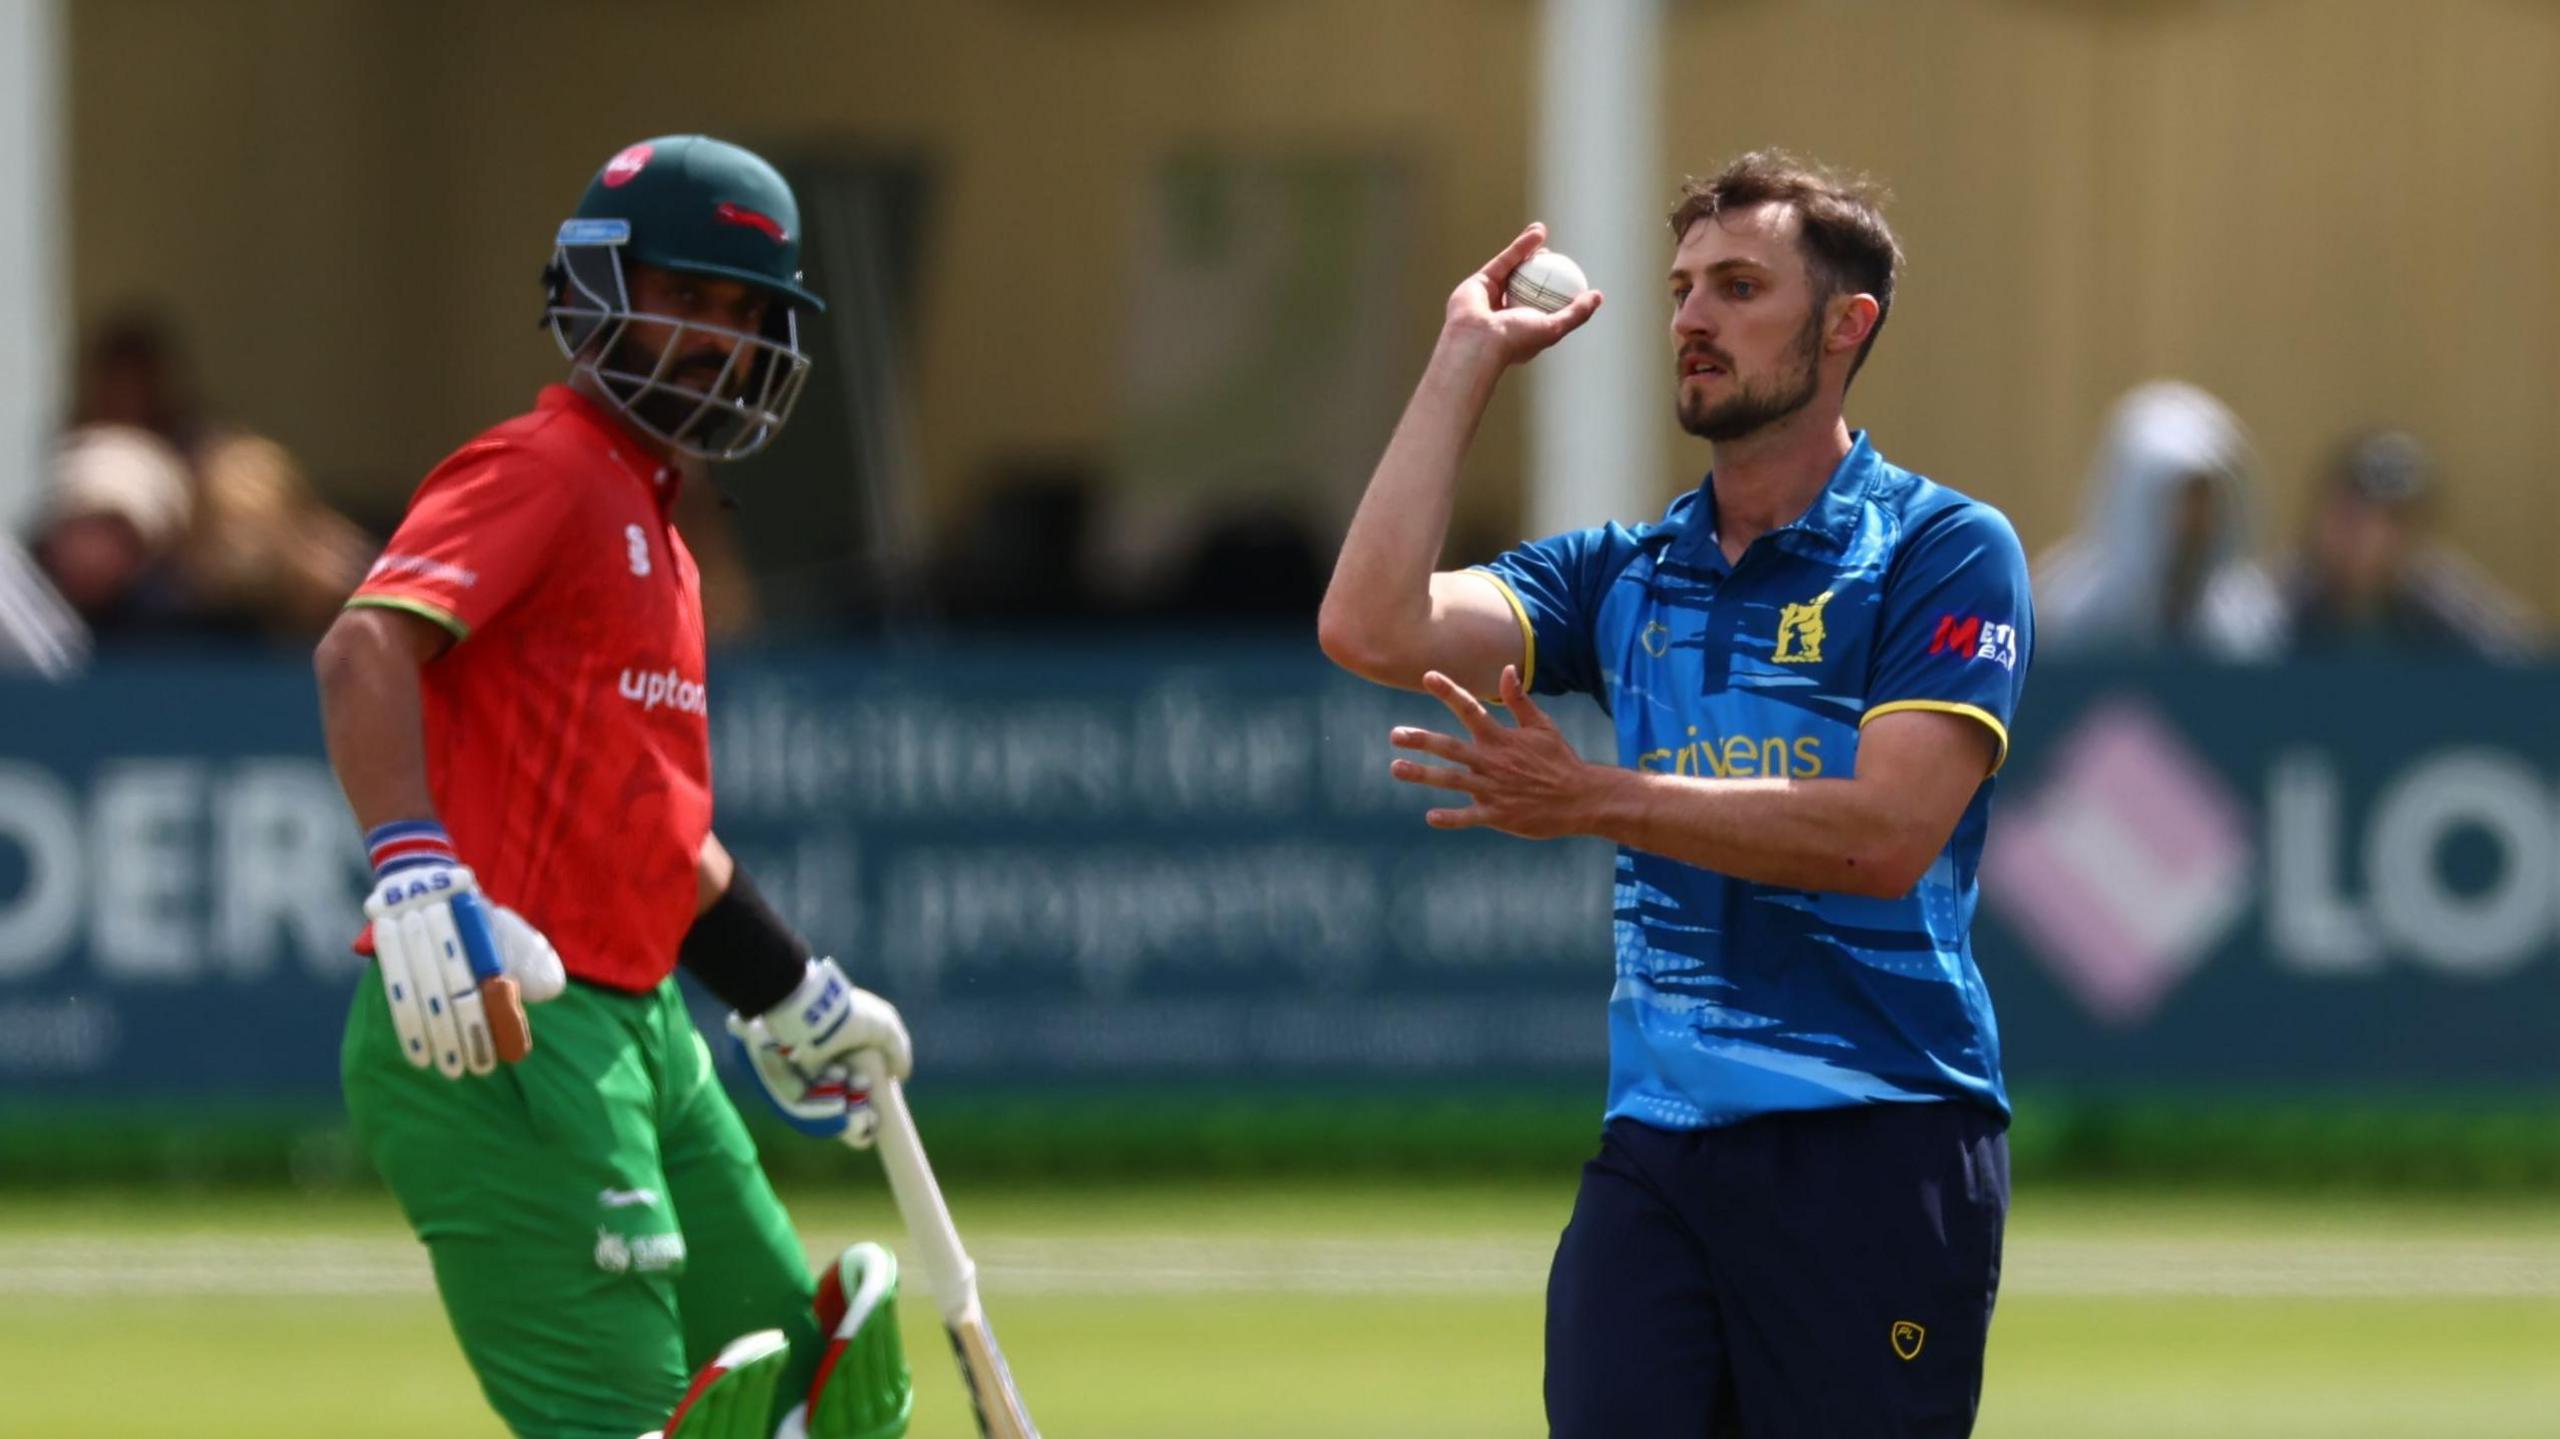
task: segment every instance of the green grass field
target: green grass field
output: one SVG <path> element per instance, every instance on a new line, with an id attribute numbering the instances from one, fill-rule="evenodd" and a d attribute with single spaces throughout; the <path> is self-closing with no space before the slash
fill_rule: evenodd
<path id="1" fill-rule="evenodd" d="M 1542 1265 L 1570 1193 L 1559 1187 L 1221 1186 L 954 1193 L 956 1213 L 981 1262 L 988 1303 L 1035 1414 L 1051 1439 L 1537 1434 Z M 2560 1207 L 2497 1202 L 2150 1198 L 2029 1194 L 2015 1219 L 1980 1434 L 2018 1439 L 2552 1435 L 2560 1426 Z M 356 1435 L 442 1439 L 494 1433 L 425 1283 L 423 1263 L 385 1200 L 120 1195 L 0 1200 L 0 1430 L 23 1435 L 160 1436 Z M 973 1431 L 926 1304 L 911 1294 L 905 1316 L 918 1374 L 918 1439 L 957 1439 Z M 793 1204 L 814 1252 L 897 1230 L 884 1200 L 855 1184 L 844 1194 L 798 1194 Z"/>

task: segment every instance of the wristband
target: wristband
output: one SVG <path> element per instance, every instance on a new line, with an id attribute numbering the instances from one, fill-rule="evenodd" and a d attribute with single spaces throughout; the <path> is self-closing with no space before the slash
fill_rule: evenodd
<path id="1" fill-rule="evenodd" d="M 368 832 L 365 837 L 369 858 L 377 879 L 404 869 L 431 864 L 460 865 L 460 860 L 444 827 L 431 818 L 388 822 Z"/>
<path id="2" fill-rule="evenodd" d="M 680 945 L 679 962 L 707 988 L 742 1016 L 761 1015 L 788 997 L 803 983 L 812 951 L 808 943 L 776 914 L 742 869 L 736 869 L 726 890 L 697 918 Z"/>

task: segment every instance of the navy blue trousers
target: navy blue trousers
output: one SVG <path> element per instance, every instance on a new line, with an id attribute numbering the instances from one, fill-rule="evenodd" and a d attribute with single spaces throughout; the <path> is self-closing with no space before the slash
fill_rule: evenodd
<path id="1" fill-rule="evenodd" d="M 1588 1162 L 1550 1273 L 1546 1327 L 1545 1403 L 1553 1439 L 1936 1439 L 1970 1434 L 1978 1403 L 2009 1193 L 2005 1121 L 1985 1109 L 1954 1103 L 1894 1104 L 1777 1115 L 1695 1132 L 1664 1131 L 1622 1117 L 1606 1124 L 1599 1154 Z"/>

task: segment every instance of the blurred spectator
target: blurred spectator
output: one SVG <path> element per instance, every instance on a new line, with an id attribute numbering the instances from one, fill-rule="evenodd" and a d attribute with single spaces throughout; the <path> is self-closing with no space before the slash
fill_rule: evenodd
<path id="1" fill-rule="evenodd" d="M 194 450 L 198 511 L 179 551 L 180 578 L 191 602 L 210 627 L 290 638 L 323 632 L 369 564 L 376 547 L 358 528 L 315 497 L 290 453 L 272 439 L 241 432 L 216 432 Z"/>
<path id="2" fill-rule="evenodd" d="M 74 425 L 110 424 L 131 426 L 153 432 L 183 453 L 191 450 L 201 434 L 191 388 L 167 325 L 154 315 L 136 311 L 116 316 L 94 330 L 84 352 L 74 399 Z"/>
<path id="3" fill-rule="evenodd" d="M 1108 608 L 1092 580 L 1092 552 L 1101 488 L 1097 475 L 1074 461 L 1023 461 L 1007 467 L 982 494 L 976 517 L 952 535 L 935 569 L 933 588 L 937 608 L 953 624 L 965 627 L 1040 628 L 1089 624 L 1102 618 Z"/>
<path id="4" fill-rule="evenodd" d="M 1187 625 L 1291 627 L 1302 630 L 1313 624 L 1328 576 L 1327 559 L 1301 523 L 1276 509 L 1253 509 L 1214 519 L 1200 535 L 1167 596 L 1168 618 Z"/>
<path id="5" fill-rule="evenodd" d="M 192 499 L 183 459 L 154 435 L 132 426 L 92 425 L 72 432 L 58 448 L 44 505 L 30 546 L 36 567 L 91 634 L 104 639 L 170 628 L 181 608 L 171 595 L 170 561 L 191 517 Z"/>
<path id="6" fill-rule="evenodd" d="M 85 353 L 74 410 L 78 424 L 130 426 L 156 434 L 185 458 L 193 519 L 176 542 L 173 577 L 179 602 L 205 630 L 301 637 L 319 634 L 361 576 L 375 548 L 361 531 L 318 499 L 289 451 L 272 439 L 237 428 L 210 424 L 201 417 L 181 353 L 164 323 L 151 316 L 134 313 L 100 326 Z"/>
<path id="7" fill-rule="evenodd" d="M 2056 651 L 2172 652 L 2238 661 L 2272 658 L 2285 642 L 2281 598 L 2268 574 L 2250 557 L 2253 459 L 2245 433 L 2226 406 L 2191 384 L 2157 380 L 2130 391 L 2116 404 L 2088 475 L 2088 513 L 2083 529 L 2040 557 L 2034 571 L 2039 642 Z"/>
<path id="8" fill-rule="evenodd" d="M 2528 658 L 2535 644 L 2527 609 L 2463 557 L 2432 537 L 2434 485 L 2432 459 L 2420 441 L 2404 431 L 2388 430 L 2361 435 L 2340 448 L 2320 486 L 2302 552 L 2289 568 L 2284 587 L 2295 647 L 2301 653 L 2397 652 L 2415 655 L 2457 655 L 2512 661 Z"/>

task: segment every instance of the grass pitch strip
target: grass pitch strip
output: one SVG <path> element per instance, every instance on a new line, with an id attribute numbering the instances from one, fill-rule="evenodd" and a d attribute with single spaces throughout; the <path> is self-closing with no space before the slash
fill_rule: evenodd
<path id="1" fill-rule="evenodd" d="M 990 1307 L 1036 1416 L 1051 1437 L 1538 1435 L 1539 1286 L 1570 1193 L 1562 1188 L 1338 1186 L 953 1195 Z M 2560 1392 L 2560 1205 L 2254 1199 L 2195 1202 L 2087 1194 L 2027 1197 L 2015 1221 L 1980 1434 L 1992 1438 L 2547 1435 Z M 14 1431 L 95 1435 L 342 1433 L 445 1439 L 494 1433 L 428 1289 L 424 1261 L 385 1200 L 123 1194 L 0 1201 L 0 1381 Z M 963 1439 L 973 1432 L 926 1303 L 910 1294 L 904 1316 L 920 1385 L 916 1439 Z M 852 1186 L 792 1203 L 815 1255 L 859 1237 L 898 1237 L 886 1199 Z"/>

